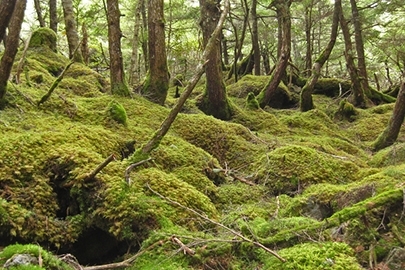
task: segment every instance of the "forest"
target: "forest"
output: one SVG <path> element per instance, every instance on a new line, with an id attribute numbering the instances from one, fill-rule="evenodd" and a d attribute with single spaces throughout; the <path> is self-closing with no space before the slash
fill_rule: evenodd
<path id="1" fill-rule="evenodd" d="M 400 0 L 102 0 L 0 0 L 0 219 L 0 269 L 98 270 L 103 269 L 231 269 L 321 269 L 378 270 L 405 269 L 405 132 L 402 128 L 405 115 L 405 7 Z"/>

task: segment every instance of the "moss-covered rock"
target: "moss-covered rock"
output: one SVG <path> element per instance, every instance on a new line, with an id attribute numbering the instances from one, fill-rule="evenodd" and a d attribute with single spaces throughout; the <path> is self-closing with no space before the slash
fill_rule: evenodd
<path id="1" fill-rule="evenodd" d="M 127 116 L 126 111 L 122 104 L 121 104 L 113 99 L 108 105 L 107 107 L 107 111 L 112 120 L 116 121 L 116 122 L 125 126 L 127 125 Z"/>
<path id="2" fill-rule="evenodd" d="M 35 30 L 32 34 L 29 44 L 29 48 L 34 48 L 43 47 L 48 48 L 54 52 L 57 52 L 57 36 L 55 32 L 52 29 L 43 27 Z"/>

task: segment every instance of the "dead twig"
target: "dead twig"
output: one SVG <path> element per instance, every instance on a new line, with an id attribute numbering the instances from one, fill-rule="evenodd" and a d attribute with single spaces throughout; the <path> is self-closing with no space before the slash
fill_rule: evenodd
<path id="1" fill-rule="evenodd" d="M 172 236 L 171 239 L 172 242 L 180 246 L 180 251 L 181 249 L 186 256 L 186 254 L 192 256 L 195 254 L 195 253 L 196 252 L 187 246 L 188 245 L 183 244 L 181 240 L 175 236 Z"/>
<path id="2" fill-rule="evenodd" d="M 252 244 L 262 249 L 271 254 L 281 261 L 284 262 L 287 260 L 285 259 L 279 255 L 274 251 L 268 248 L 262 244 L 256 241 L 250 239 L 244 236 L 240 233 L 226 226 L 225 225 L 215 221 L 202 214 L 201 214 L 195 210 L 185 206 L 162 195 L 154 190 L 147 184 L 148 189 L 154 194 L 170 203 L 186 210 L 211 223 L 228 231 L 234 235 L 238 237 L 244 241 Z"/>
<path id="3" fill-rule="evenodd" d="M 111 162 L 114 160 L 116 160 L 114 154 L 112 154 L 109 156 L 95 169 L 85 178 L 85 181 L 88 181 L 92 179 L 104 168 Z"/>
<path id="4" fill-rule="evenodd" d="M 130 184 L 131 181 L 130 176 L 130 172 L 136 167 L 142 165 L 142 164 L 147 162 L 151 160 L 151 158 L 147 158 L 147 159 L 139 161 L 139 162 L 132 164 L 126 168 L 125 173 L 125 177 L 127 184 Z"/>

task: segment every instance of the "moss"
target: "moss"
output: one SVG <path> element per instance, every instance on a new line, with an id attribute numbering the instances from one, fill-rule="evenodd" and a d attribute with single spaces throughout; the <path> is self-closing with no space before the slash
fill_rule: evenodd
<path id="1" fill-rule="evenodd" d="M 29 48 L 44 47 L 51 49 L 54 52 L 56 52 L 57 42 L 57 38 L 56 34 L 52 29 L 43 27 L 35 30 L 32 34 L 29 44 Z"/>
<path id="2" fill-rule="evenodd" d="M 353 121 L 355 116 L 357 115 L 357 112 L 355 108 L 351 103 L 346 100 L 341 100 L 339 104 L 339 108 L 337 112 L 335 113 L 335 117 L 336 117 L 340 119 L 345 119 L 351 121 Z"/>
<path id="3" fill-rule="evenodd" d="M 41 267 L 38 265 L 30 265 L 25 268 L 19 267 L 18 269 L 38 269 L 61 270 L 72 270 L 74 268 L 63 262 L 57 257 L 49 252 L 46 251 L 38 245 L 28 244 L 26 245 L 16 244 L 14 245 L 10 245 L 4 248 L 0 253 L 0 265 L 3 265 L 6 261 L 12 257 L 17 254 L 28 254 L 33 256 L 37 258 L 40 256 L 42 259 L 42 263 Z M 17 268 L 10 268 L 13 269 L 17 269 Z"/>
<path id="4" fill-rule="evenodd" d="M 241 78 L 238 82 L 227 87 L 227 91 L 229 96 L 233 97 L 246 98 L 250 92 L 257 96 L 267 83 L 269 78 L 268 76 L 262 76 L 246 75 Z"/>
<path id="5" fill-rule="evenodd" d="M 127 125 L 127 116 L 126 111 L 122 104 L 114 100 L 113 100 L 108 104 L 107 109 L 107 111 L 110 117 L 116 122 L 125 126 Z"/>
<path id="6" fill-rule="evenodd" d="M 333 242 L 325 242 L 320 244 L 314 243 L 308 243 L 300 244 L 290 248 L 282 249 L 278 254 L 287 260 L 284 264 L 277 259 L 261 251 L 261 257 L 264 262 L 264 268 L 275 269 L 316 269 L 321 267 L 323 269 L 343 269 L 358 270 L 362 269 L 354 256 L 353 250 L 347 245 L 343 243 Z"/>
<path id="7" fill-rule="evenodd" d="M 246 102 L 246 108 L 250 110 L 256 110 L 260 108 L 259 104 L 255 97 L 255 95 L 251 92 L 250 92 L 247 97 Z"/>

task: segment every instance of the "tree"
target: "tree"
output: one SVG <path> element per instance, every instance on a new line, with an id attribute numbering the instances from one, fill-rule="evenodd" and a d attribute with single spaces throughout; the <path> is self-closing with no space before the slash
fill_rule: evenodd
<path id="1" fill-rule="evenodd" d="M 40 25 L 40 27 L 45 27 L 46 25 L 45 26 L 45 21 L 42 15 L 42 8 L 39 0 L 34 0 L 34 6 L 37 14 L 37 18 Z"/>
<path id="2" fill-rule="evenodd" d="M 16 0 L 10 0 L 8 1 L 0 1 L 0 42 L 3 40 L 9 23 L 16 3 Z"/>
<path id="3" fill-rule="evenodd" d="M 77 29 L 77 27 L 73 10 L 73 4 L 72 0 L 62 0 L 63 11 L 65 23 L 66 36 L 67 36 L 69 51 L 69 59 L 73 59 L 77 62 L 83 62 L 83 60 L 79 50 L 77 50 L 76 49 L 79 45 L 79 37 Z M 74 55 L 75 49 L 76 51 Z"/>
<path id="4" fill-rule="evenodd" d="M 140 39 L 139 34 L 140 36 L 140 30 L 142 25 L 141 16 L 141 12 L 142 8 L 144 5 L 144 0 L 138 0 L 136 4 L 135 13 L 135 19 L 133 31 L 132 48 L 131 58 L 129 70 L 128 74 L 129 80 L 128 78 L 129 85 L 134 85 L 137 81 L 139 77 L 139 73 L 136 77 L 138 63 L 138 59 Z"/>
<path id="5" fill-rule="evenodd" d="M 57 9 L 57 0 L 49 0 L 49 25 L 52 30 L 56 33 L 57 33 L 58 20 Z"/>
<path id="6" fill-rule="evenodd" d="M 111 90 L 113 94 L 117 95 L 126 96 L 130 95 L 129 91 L 128 86 L 125 80 L 121 47 L 121 40 L 122 34 L 120 28 L 120 16 L 121 16 L 118 3 L 118 0 L 107 0 L 107 9 L 108 31 L 108 37 L 110 60 L 110 76 Z"/>
<path id="7" fill-rule="evenodd" d="M 231 119 L 231 108 L 227 98 L 225 85 L 222 74 L 222 67 L 220 45 L 220 41 L 218 38 L 213 45 L 214 47 L 210 52 L 208 56 L 208 62 L 205 67 L 206 79 L 205 90 L 201 99 L 198 105 L 201 110 L 205 113 L 219 119 L 226 120 Z M 205 48 L 215 28 L 220 16 L 220 8 L 219 10 L 220 0 L 199 0 L 200 6 L 200 24 L 203 36 L 203 45 Z"/>
<path id="8" fill-rule="evenodd" d="M 267 105 L 274 95 L 286 71 L 291 51 L 291 21 L 290 10 L 291 0 L 275 0 L 272 4 L 276 9 L 279 26 L 279 31 L 282 31 L 278 35 L 282 37 L 281 42 L 279 46 L 279 52 L 280 50 L 278 61 L 274 71 L 270 78 L 268 83 L 260 93 L 257 99 L 259 103 L 261 108 L 263 108 Z"/>
<path id="9" fill-rule="evenodd" d="M 8 28 L 8 36 L 6 42 L 5 50 L 0 62 L 0 108 L 5 103 L 4 100 L 6 92 L 7 84 L 18 48 L 19 41 L 19 37 L 24 16 L 26 5 L 26 0 L 17 0 L 12 15 Z"/>
<path id="10" fill-rule="evenodd" d="M 341 4 L 341 0 L 335 0 L 335 4 L 333 18 L 331 34 L 329 42 L 325 49 L 320 55 L 313 65 L 311 75 L 302 89 L 301 93 L 300 106 L 301 111 L 305 112 L 314 108 L 312 97 L 313 90 L 319 78 L 321 69 L 324 64 L 328 59 L 331 53 L 335 43 L 337 36 L 339 21 L 339 7 Z"/>
<path id="11" fill-rule="evenodd" d="M 148 42 L 149 64 L 149 70 L 143 86 L 142 93 L 148 99 L 158 104 L 163 105 L 167 96 L 169 84 L 169 73 L 167 63 L 165 39 L 164 22 L 164 4 L 163 0 L 148 0 Z"/>
<path id="12" fill-rule="evenodd" d="M 374 151 L 380 150 L 393 144 L 396 140 L 405 117 L 405 71 L 402 76 L 402 80 L 400 90 L 397 96 L 397 99 L 390 119 L 386 128 L 379 136 L 373 144 Z"/>
<path id="13" fill-rule="evenodd" d="M 251 9 L 251 17 L 252 25 L 251 29 L 252 39 L 253 57 L 254 67 L 254 75 L 260 75 L 260 57 L 261 55 L 259 43 L 258 28 L 258 19 L 256 10 L 257 8 L 257 0 L 252 0 Z"/>

